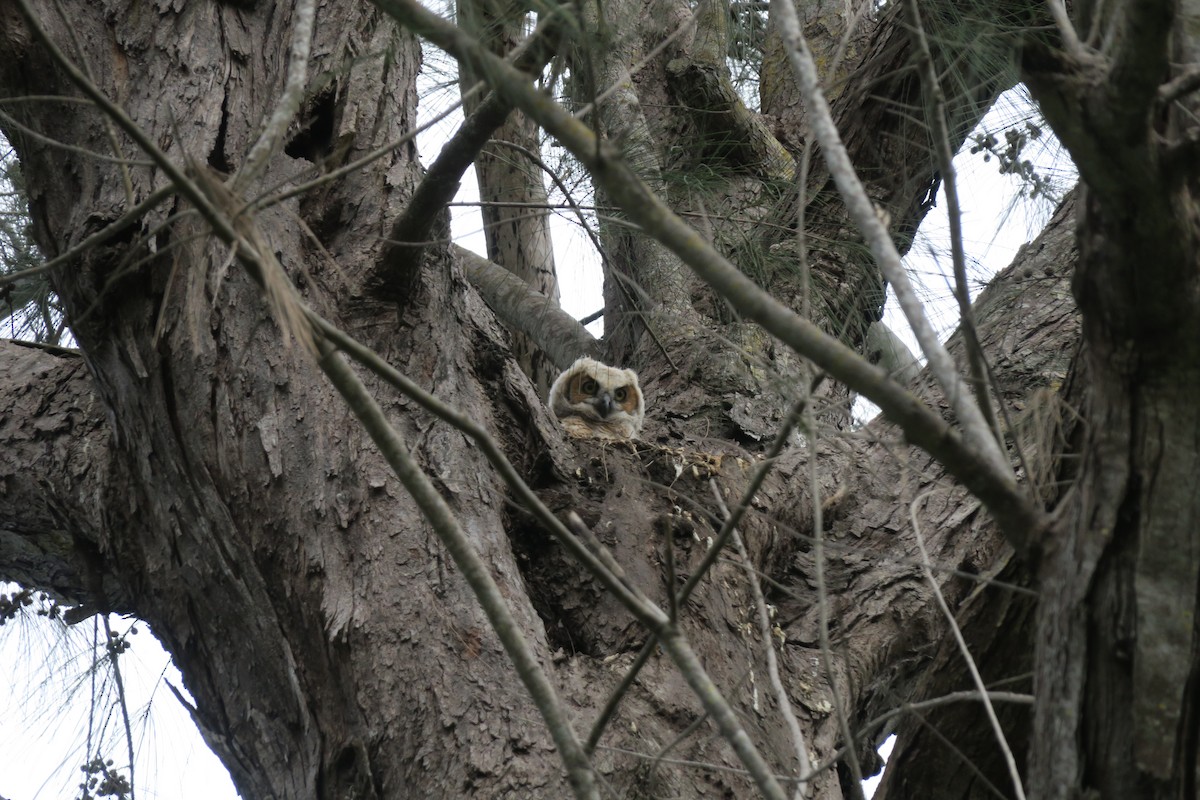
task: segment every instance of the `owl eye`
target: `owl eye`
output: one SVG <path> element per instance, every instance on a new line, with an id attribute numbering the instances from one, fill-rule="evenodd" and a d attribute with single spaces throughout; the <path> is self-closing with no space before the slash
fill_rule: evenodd
<path id="1" fill-rule="evenodd" d="M 588 378 L 581 383 L 581 389 L 585 394 L 592 395 L 598 391 L 598 384 L 594 379 Z"/>
<path id="2" fill-rule="evenodd" d="M 615 400 L 619 403 L 623 403 L 626 399 L 628 395 L 628 387 L 620 387 L 615 391 L 613 395 Z"/>

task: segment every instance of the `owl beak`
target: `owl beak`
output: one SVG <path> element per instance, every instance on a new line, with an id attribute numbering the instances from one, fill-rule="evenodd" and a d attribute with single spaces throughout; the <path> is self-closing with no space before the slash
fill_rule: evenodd
<path id="1" fill-rule="evenodd" d="M 607 392 L 603 392 L 593 400 L 593 406 L 601 418 L 607 418 L 613 409 L 613 403 L 611 394 Z"/>

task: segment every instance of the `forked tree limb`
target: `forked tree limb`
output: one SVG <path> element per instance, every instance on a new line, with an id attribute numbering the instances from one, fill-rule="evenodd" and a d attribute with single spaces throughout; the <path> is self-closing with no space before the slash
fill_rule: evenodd
<path id="1" fill-rule="evenodd" d="M 596 181 L 627 213 L 636 214 L 644 229 L 667 246 L 697 274 L 725 298 L 740 314 L 754 321 L 834 377 L 877 404 L 891 420 L 902 427 L 908 439 L 939 459 L 954 476 L 984 501 L 1016 549 L 1023 549 L 1047 524 L 1043 512 L 1034 506 L 1002 456 L 988 456 L 975 435 L 967 440 L 929 407 L 922 403 L 848 347 L 793 312 L 754 283 L 713 248 L 642 182 L 610 143 L 600 140 L 588 127 L 534 87 L 526 77 L 494 55 L 485 51 L 471 36 L 412 0 L 374 0 L 375 4 L 399 22 L 460 58 L 472 61 L 494 86 L 552 134 L 588 168 Z M 983 441 L 996 446 L 980 416 L 978 425 L 986 434 Z"/>
<path id="2" fill-rule="evenodd" d="M 536 291 L 523 280 L 502 267 L 460 246 L 452 245 L 450 250 L 462 264 L 467 276 L 499 318 L 509 326 L 524 333 L 540 347 L 557 367 L 565 370 L 580 356 L 600 356 L 600 344 L 579 321 L 563 310 L 556 301 Z"/>

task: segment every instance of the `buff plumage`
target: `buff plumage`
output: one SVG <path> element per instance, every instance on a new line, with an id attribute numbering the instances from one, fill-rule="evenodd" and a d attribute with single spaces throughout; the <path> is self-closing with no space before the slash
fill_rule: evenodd
<path id="1" fill-rule="evenodd" d="M 636 373 L 631 370 L 611 367 L 585 356 L 579 359 L 556 379 L 550 390 L 549 399 L 550 410 L 569 435 L 578 438 L 593 438 L 621 440 L 635 437 L 641 429 L 644 418 L 644 401 Z"/>

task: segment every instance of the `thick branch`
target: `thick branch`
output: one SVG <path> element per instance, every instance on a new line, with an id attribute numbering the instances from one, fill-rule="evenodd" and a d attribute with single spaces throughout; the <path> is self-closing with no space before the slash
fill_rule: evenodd
<path id="1" fill-rule="evenodd" d="M 502 94 L 492 91 L 446 143 L 389 232 L 387 244 L 375 269 L 367 280 L 368 287 L 385 299 L 398 299 L 407 295 L 407 288 L 421 262 L 425 248 L 429 245 L 435 221 L 458 191 L 461 179 L 492 135 L 506 120 L 513 106 Z M 542 32 L 513 54 L 515 68 L 528 73 L 539 73 L 554 52 L 548 41 L 557 27 Z"/>
<path id="2" fill-rule="evenodd" d="M 1121 26 L 1120 34 L 1110 38 L 1115 44 L 1107 81 L 1103 83 L 1105 97 L 1102 103 L 1115 129 L 1110 133 L 1128 144 L 1146 141 L 1150 132 L 1148 115 L 1156 100 L 1158 87 L 1166 78 L 1169 61 L 1168 43 L 1177 4 L 1171 0 L 1126 0 L 1108 13 L 1110 24 Z"/>
<path id="3" fill-rule="evenodd" d="M 768 178 L 785 181 L 795 181 L 796 164 L 791 155 L 772 133 L 763 116 L 748 109 L 733 85 L 726 60 L 729 33 L 728 29 L 729 7 L 725 0 L 706 0 L 697 5 L 694 13 L 696 32 L 688 56 L 673 60 L 667 66 L 667 71 L 693 122 L 703 134 L 695 138 L 705 148 L 712 146 L 728 155 L 733 161 L 746 164 Z"/>
<path id="4" fill-rule="evenodd" d="M 1160 87 L 1168 78 L 1169 38 L 1174 18 L 1174 4 L 1165 0 L 1129 0 L 1106 14 L 1106 24 L 1119 29 L 1105 32 L 1105 40 L 1113 44 L 1108 51 L 1079 58 L 1053 49 L 1043 43 L 1029 42 L 1023 56 L 1023 72 L 1048 121 L 1068 150 L 1090 190 L 1101 192 L 1110 202 L 1129 203 L 1131 191 L 1148 199 L 1161 196 L 1153 177 L 1158 175 L 1157 143 L 1151 113 L 1159 99 Z"/>
<path id="5" fill-rule="evenodd" d="M 452 251 L 462 263 L 467 276 L 480 292 L 493 310 L 507 325 L 528 335 L 549 357 L 558 368 L 565 369 L 581 356 L 598 356 L 600 352 L 599 342 L 580 323 L 559 307 L 558 303 L 535 290 L 514 274 L 464 248 L 453 246 Z"/>
<path id="6" fill-rule="evenodd" d="M 1044 521 L 1010 473 L 992 460 L 984 461 L 945 421 L 849 348 L 818 329 L 767 294 L 717 252 L 642 182 L 610 144 L 599 140 L 589 128 L 539 92 L 521 74 L 482 48 L 468 35 L 410 0 L 376 0 L 376 4 L 394 18 L 462 59 L 471 60 L 502 93 L 554 135 L 586 166 L 597 182 L 627 213 L 636 214 L 644 229 L 667 246 L 736 309 L 857 392 L 871 399 L 904 430 L 909 439 L 938 458 L 951 472 L 985 502 L 1016 546 L 1023 547 L 1030 534 L 1041 530 Z"/>
<path id="7" fill-rule="evenodd" d="M 0 515 L 0 579 L 47 591 L 66 603 L 81 603 L 90 599 L 89 580 L 79 547 L 82 543 L 96 549 L 103 518 L 102 498 L 106 481 L 105 463 L 110 431 L 83 361 L 78 355 L 0 339 L 0 412 Z"/>

